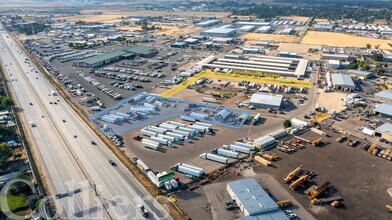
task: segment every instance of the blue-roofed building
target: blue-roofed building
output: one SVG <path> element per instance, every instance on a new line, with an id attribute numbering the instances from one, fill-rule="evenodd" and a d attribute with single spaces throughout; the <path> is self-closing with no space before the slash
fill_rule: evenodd
<path id="1" fill-rule="evenodd" d="M 236 203 L 245 216 L 239 219 L 258 219 L 281 220 L 285 220 L 289 218 L 281 211 L 276 203 L 268 194 L 257 182 L 254 178 L 249 178 L 227 183 L 227 190 L 231 197 Z"/>
<path id="2" fill-rule="evenodd" d="M 392 117 L 392 102 L 386 102 L 388 103 L 384 103 L 376 105 L 374 110 L 376 114 L 378 114 L 384 117 Z"/>
<path id="3" fill-rule="evenodd" d="M 379 92 L 374 95 L 376 100 L 380 101 L 381 102 L 392 102 L 392 90 L 383 90 Z"/>

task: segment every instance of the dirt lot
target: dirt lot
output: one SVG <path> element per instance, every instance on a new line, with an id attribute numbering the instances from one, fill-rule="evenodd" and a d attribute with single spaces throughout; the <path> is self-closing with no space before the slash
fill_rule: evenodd
<path id="1" fill-rule="evenodd" d="M 316 60 L 320 59 L 320 54 L 318 53 L 313 54 L 309 53 L 308 52 L 310 48 L 316 48 L 320 50 L 322 48 L 318 45 L 304 45 L 292 43 L 280 43 L 278 50 L 281 51 L 293 52 L 298 53 L 298 55 L 311 60 Z"/>
<path id="2" fill-rule="evenodd" d="M 370 44 L 374 47 L 374 45 L 379 44 L 381 49 L 391 49 L 391 47 L 387 44 L 392 42 L 390 40 L 386 40 L 366 37 L 362 37 L 348 34 L 342 33 L 322 32 L 310 31 L 302 38 L 301 44 L 311 44 L 331 46 L 357 47 L 364 48 L 368 42 Z"/>
<path id="3" fill-rule="evenodd" d="M 241 40 L 247 40 L 249 44 L 250 43 L 261 41 L 273 41 L 286 42 L 290 43 L 294 42 L 295 38 L 295 36 L 293 35 L 289 35 L 271 34 L 251 33 L 248 33 L 240 37 Z"/>
<path id="4" fill-rule="evenodd" d="M 305 22 L 309 20 L 309 17 L 299 16 L 285 16 L 280 18 L 285 19 L 290 19 L 296 21 Z"/>
<path id="5" fill-rule="evenodd" d="M 343 102 L 341 99 L 346 97 L 349 93 L 339 92 L 341 91 L 336 91 L 328 93 L 325 93 L 322 89 L 318 89 L 317 91 L 319 94 L 317 102 L 319 105 L 320 106 L 325 107 L 329 113 L 331 113 L 333 109 L 334 110 L 338 111 L 346 108 L 347 107 L 343 106 Z"/>
<path id="6" fill-rule="evenodd" d="M 159 25 L 157 26 L 163 29 L 161 30 L 156 31 L 156 34 L 173 36 L 188 35 L 197 33 L 201 31 L 201 28 L 199 27 L 195 27 L 191 25 L 183 26 L 173 26 L 163 25 Z"/>
<path id="7" fill-rule="evenodd" d="M 333 137 L 328 138 L 324 138 L 324 142 L 329 143 L 321 147 L 314 147 L 307 145 L 305 149 L 301 150 L 290 155 L 283 153 L 275 149 L 273 152 L 277 152 L 282 159 L 277 162 L 273 163 L 278 169 L 268 169 L 268 173 L 272 174 L 275 178 L 279 179 L 283 178 L 286 174 L 302 164 L 304 169 L 313 171 L 317 173 L 317 177 L 313 179 L 318 186 L 329 180 L 331 184 L 330 195 L 339 195 L 343 197 L 343 201 L 344 207 L 337 209 L 330 206 L 315 206 L 311 205 L 308 198 L 302 194 L 303 190 L 314 184 L 308 183 L 302 189 L 301 187 L 296 191 L 289 192 L 308 210 L 318 219 L 368 219 L 370 215 L 374 219 L 387 219 L 389 214 L 385 211 L 385 204 L 391 201 L 391 197 L 388 195 L 387 190 L 391 186 L 392 180 L 392 176 L 386 175 L 385 170 L 391 167 L 391 162 L 373 156 L 361 149 L 362 143 L 354 148 L 348 146 L 347 142 L 339 143 L 334 140 L 341 135 L 325 131 Z M 312 132 L 308 132 L 300 136 L 310 140 L 313 140 L 319 136 Z M 349 137 L 351 140 L 356 138 Z M 259 172 L 255 169 L 257 174 Z"/>
<path id="8" fill-rule="evenodd" d="M 172 148 L 164 147 L 164 149 L 168 151 L 164 152 L 156 151 L 144 148 L 141 143 L 132 139 L 135 136 L 140 135 L 140 130 L 142 127 L 120 134 L 125 140 L 125 144 L 124 151 L 131 157 L 136 156 L 146 163 L 153 171 L 160 171 L 169 170 L 169 167 L 180 162 L 187 163 L 204 168 L 206 173 L 210 172 L 222 166 L 220 164 L 199 158 L 200 154 L 208 152 L 213 149 L 221 147 L 224 144 L 230 144 L 234 143 L 236 139 L 240 138 L 251 137 L 255 139 L 282 128 L 282 120 L 280 119 L 269 118 L 263 120 L 262 124 L 255 126 L 244 125 L 241 129 L 230 128 L 226 127 L 213 125 L 213 128 L 218 130 L 215 136 L 206 135 L 203 137 L 199 137 L 198 140 L 193 140 L 193 143 L 183 143 L 183 145 L 174 145 L 178 148 Z M 180 119 L 178 118 L 173 118 L 168 120 L 179 121 Z M 157 158 L 161 158 L 158 161 Z"/>

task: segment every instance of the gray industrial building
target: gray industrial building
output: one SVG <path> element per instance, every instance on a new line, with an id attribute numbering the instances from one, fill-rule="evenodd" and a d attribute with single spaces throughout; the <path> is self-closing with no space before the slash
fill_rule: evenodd
<path id="1" fill-rule="evenodd" d="M 250 106 L 253 106 L 257 108 L 263 108 L 265 109 L 269 108 L 276 109 L 280 109 L 283 100 L 283 96 L 281 95 L 265 93 L 254 93 L 251 97 L 250 102 Z"/>
<path id="2" fill-rule="evenodd" d="M 255 140 L 254 143 L 256 145 L 260 147 L 260 149 L 264 150 L 267 149 L 271 148 L 271 147 L 275 146 L 276 142 L 275 138 L 273 136 L 267 135 L 262 137 L 261 137 Z"/>
<path id="3" fill-rule="evenodd" d="M 204 27 L 209 27 L 214 26 L 220 23 L 221 23 L 221 21 L 217 19 L 212 19 L 214 20 L 208 20 L 201 22 L 195 24 L 195 26 Z"/>
<path id="4" fill-rule="evenodd" d="M 303 77 L 306 73 L 307 68 L 309 61 L 306 59 L 296 58 L 278 57 L 259 55 L 252 56 L 247 56 L 240 60 L 226 57 L 220 58 L 218 57 L 203 65 L 203 67 L 208 68 L 214 68 L 229 69 L 243 71 L 248 71 L 257 73 L 270 74 L 276 74 L 284 76 L 299 77 Z"/>
<path id="5" fill-rule="evenodd" d="M 374 95 L 374 96 L 377 101 L 384 102 L 392 102 L 392 90 L 383 90 L 379 92 Z"/>
<path id="6" fill-rule="evenodd" d="M 156 51 L 152 48 L 147 46 L 140 45 L 138 46 L 131 46 L 123 48 L 123 49 L 105 53 L 101 54 L 88 58 L 78 61 L 74 62 L 75 66 L 91 68 L 97 68 L 111 63 L 116 62 L 122 59 L 129 59 L 137 57 L 135 56 L 145 57 L 149 57 L 153 56 Z"/>
<path id="7" fill-rule="evenodd" d="M 232 199 L 233 199 L 245 216 L 247 216 L 242 219 L 257 219 L 280 220 L 288 220 L 288 218 L 279 208 L 275 201 L 271 198 L 268 194 L 257 182 L 254 178 L 249 178 L 247 179 L 243 179 L 227 183 L 227 190 Z"/>
<path id="8" fill-rule="evenodd" d="M 382 103 L 375 106 L 374 112 L 379 115 L 385 117 L 392 117 L 392 102 L 385 102 L 387 103 Z"/>
<path id="9" fill-rule="evenodd" d="M 213 29 L 208 29 L 200 32 L 201 35 L 207 36 L 224 37 L 228 37 L 236 34 L 236 30 L 232 28 L 211 28 Z"/>
<path id="10" fill-rule="evenodd" d="M 351 77 L 351 76 L 344 74 L 331 74 L 332 82 L 335 90 L 336 89 L 346 91 L 350 91 L 348 92 L 354 91 L 355 87 L 355 85 Z"/>
<path id="11" fill-rule="evenodd" d="M 373 77 L 373 73 L 368 71 L 355 70 L 351 69 L 346 71 L 346 74 L 350 75 L 354 77 L 360 77 L 365 79 L 369 79 L 369 78 Z"/>

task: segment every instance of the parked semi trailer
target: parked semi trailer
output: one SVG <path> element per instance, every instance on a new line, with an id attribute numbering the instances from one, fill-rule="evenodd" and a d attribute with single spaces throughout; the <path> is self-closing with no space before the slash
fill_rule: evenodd
<path id="1" fill-rule="evenodd" d="M 159 148 L 159 143 L 143 139 L 142 140 L 142 145 L 147 148 L 155 150 L 158 150 Z"/>
<path id="2" fill-rule="evenodd" d="M 179 131 L 183 131 L 188 132 L 194 136 L 199 136 L 200 134 L 199 132 L 195 130 L 190 128 L 180 127 L 178 129 Z"/>
<path id="3" fill-rule="evenodd" d="M 164 139 L 163 138 L 155 137 L 150 137 L 151 140 L 167 146 L 169 147 L 173 147 L 174 146 L 172 142 Z"/>
<path id="4" fill-rule="evenodd" d="M 195 122 L 195 126 L 196 125 L 209 128 L 210 130 L 212 128 L 212 124 L 205 123 L 201 122 Z"/>
<path id="5" fill-rule="evenodd" d="M 165 134 L 167 130 L 165 129 L 160 128 L 151 126 L 150 126 L 146 128 L 148 129 L 146 130 L 161 134 Z"/>
<path id="6" fill-rule="evenodd" d="M 178 139 L 182 141 L 189 142 L 190 142 L 190 139 L 189 138 L 184 136 L 185 135 L 178 134 L 171 132 L 167 132 L 166 135 L 177 138 Z"/>
<path id="7" fill-rule="evenodd" d="M 162 138 L 166 140 L 171 141 L 173 143 L 180 143 L 182 142 L 178 139 L 167 135 L 159 134 L 158 133 L 157 137 Z"/>
<path id="8" fill-rule="evenodd" d="M 196 122 L 196 119 L 192 118 L 193 117 L 184 116 L 180 116 L 181 120 L 186 121 L 192 122 Z"/>
<path id="9" fill-rule="evenodd" d="M 243 147 L 235 145 L 231 145 L 230 144 L 229 149 L 232 150 L 239 152 L 248 154 L 250 153 L 250 149 L 248 148 Z"/>
<path id="10" fill-rule="evenodd" d="M 168 124 L 160 124 L 159 127 L 160 128 L 166 129 L 170 131 L 176 130 L 177 128 L 177 126 L 172 126 Z"/>
<path id="11" fill-rule="evenodd" d="M 141 134 L 149 137 L 156 136 L 157 136 L 157 133 L 143 129 L 140 131 Z"/>
<path id="12" fill-rule="evenodd" d="M 214 161 L 225 164 L 229 163 L 228 162 L 228 158 L 220 156 L 213 154 L 208 153 L 204 153 L 200 155 L 200 158 L 206 159 Z"/>
<path id="13" fill-rule="evenodd" d="M 241 142 L 236 142 L 235 145 L 243 147 L 248 148 L 251 150 L 255 150 L 255 146 L 253 145 Z"/>
<path id="14" fill-rule="evenodd" d="M 236 160 L 239 156 L 237 152 L 234 152 L 229 150 L 217 148 L 218 149 L 213 149 L 212 152 L 213 153 L 220 155 L 227 156 L 225 157 L 236 158 Z"/>
<path id="15" fill-rule="evenodd" d="M 183 123 L 173 121 L 169 121 L 166 123 L 180 127 L 184 127 L 187 126 Z"/>
<path id="16" fill-rule="evenodd" d="M 192 135 L 188 132 L 177 130 L 175 130 L 171 132 L 173 132 L 173 133 L 182 135 L 188 138 L 190 138 L 194 136 Z"/>

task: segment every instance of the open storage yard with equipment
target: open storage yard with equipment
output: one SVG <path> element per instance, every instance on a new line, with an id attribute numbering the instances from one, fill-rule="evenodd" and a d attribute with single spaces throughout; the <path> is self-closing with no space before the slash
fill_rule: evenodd
<path id="1" fill-rule="evenodd" d="M 357 47 L 363 48 L 366 47 L 366 44 L 376 45 L 379 44 L 381 49 L 392 49 L 388 44 L 392 42 L 390 40 L 378 39 L 374 38 L 357 36 L 343 33 L 322 32 L 312 31 L 308 31 L 301 41 L 301 44 L 308 44 L 319 45 L 334 46 Z"/>
<path id="2" fill-rule="evenodd" d="M 282 42 L 291 43 L 295 41 L 295 36 L 293 35 L 288 35 L 274 34 L 270 34 L 252 33 L 248 33 L 240 37 L 240 39 L 245 40 L 246 40 L 249 42 L 269 41 L 273 41 Z"/>

